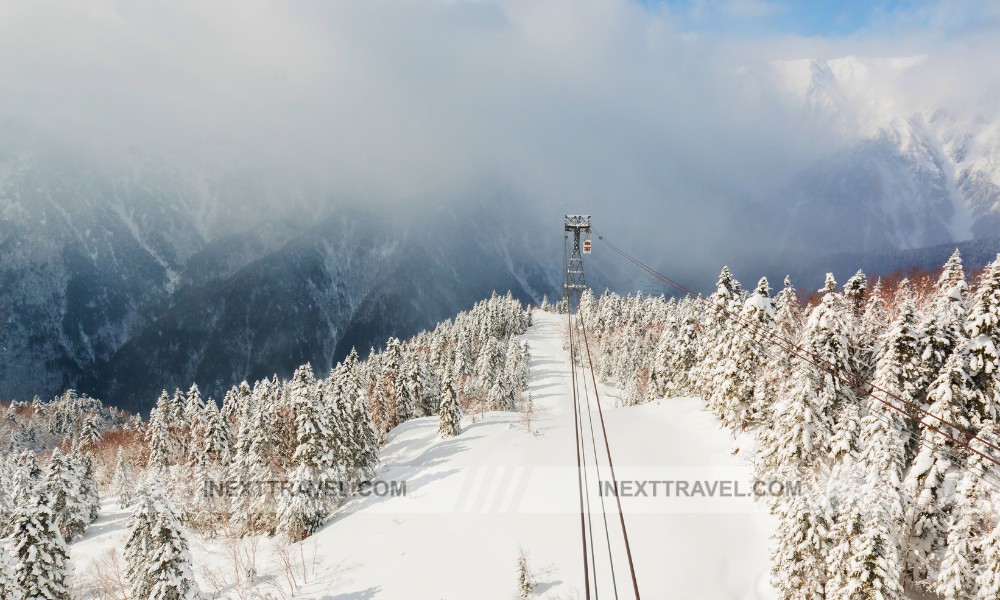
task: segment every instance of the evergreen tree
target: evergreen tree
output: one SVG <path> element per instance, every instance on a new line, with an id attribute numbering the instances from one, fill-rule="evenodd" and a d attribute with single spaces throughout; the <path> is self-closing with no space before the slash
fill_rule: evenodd
<path id="1" fill-rule="evenodd" d="M 859 378 L 863 381 L 870 380 L 874 366 L 874 358 L 879 354 L 879 340 L 889 321 L 882 281 L 878 279 L 867 296 L 865 311 L 860 319 L 860 324 L 857 328 L 857 342 Z"/>
<path id="2" fill-rule="evenodd" d="M 234 502 L 234 518 L 246 534 L 252 535 L 260 533 L 272 534 L 276 526 L 275 520 L 274 501 L 269 485 L 263 483 L 275 480 L 270 453 L 274 447 L 274 433 L 270 412 L 271 406 L 266 402 L 254 403 L 247 417 L 248 423 L 241 427 L 233 463 L 232 476 L 237 492 Z"/>
<path id="3" fill-rule="evenodd" d="M 1000 523 L 995 524 L 991 533 L 983 543 L 983 558 L 982 569 L 976 579 L 976 584 L 978 589 L 977 600 L 995 600 L 1000 597 Z"/>
<path id="4" fill-rule="evenodd" d="M 79 483 L 79 500 L 81 517 L 88 525 L 98 519 L 100 508 L 100 495 L 95 475 L 91 455 L 77 448 L 70 456 L 70 466 L 74 470 L 76 479 Z"/>
<path id="5" fill-rule="evenodd" d="M 152 470 L 164 475 L 170 467 L 174 453 L 172 442 L 165 415 L 158 409 L 154 409 L 151 413 L 147 430 L 148 444 L 148 467 Z"/>
<path id="6" fill-rule="evenodd" d="M 439 410 L 439 432 L 442 437 L 452 437 L 458 435 L 461 430 L 461 413 L 456 392 L 453 386 L 450 372 L 446 370 L 442 384 L 442 397 Z"/>
<path id="7" fill-rule="evenodd" d="M 15 586 L 15 582 L 12 575 L 10 562 L 7 554 L 6 545 L 0 542 L 0 597 L 11 599 L 15 599 L 19 597 L 19 593 Z"/>
<path id="8" fill-rule="evenodd" d="M 124 548 L 125 574 L 131 597 L 155 600 L 196 600 L 201 597 L 197 584 L 194 580 L 188 544 L 165 490 L 159 483 L 149 482 L 140 490 L 138 500 L 128 522 L 129 535 Z"/>
<path id="9" fill-rule="evenodd" d="M 926 400 L 926 390 L 939 374 L 947 358 L 965 341 L 964 322 L 968 313 L 967 302 L 967 286 L 959 253 L 957 249 L 945 264 L 937 282 L 937 293 L 920 325 L 922 349 L 920 356 L 920 377 L 915 387 L 918 391 L 917 398 L 921 404 Z"/>
<path id="10" fill-rule="evenodd" d="M 784 349 L 771 347 L 765 356 L 764 363 L 755 382 L 753 412 L 762 423 L 769 424 L 774 420 L 774 405 L 776 400 L 785 396 L 793 370 L 792 355 Z M 789 277 L 785 277 L 783 290 L 776 296 L 773 303 L 775 310 L 773 330 L 775 338 L 781 340 L 783 345 L 798 344 L 802 323 L 802 311 L 796 291 Z M 760 428 L 757 433 L 759 438 L 767 428 Z"/>
<path id="11" fill-rule="evenodd" d="M 865 311 L 867 302 L 867 276 L 859 269 L 852 277 L 848 279 L 843 288 L 844 297 L 851 315 L 856 319 L 861 319 Z"/>
<path id="12" fill-rule="evenodd" d="M 722 367 L 719 372 L 719 380 L 713 392 L 720 397 L 711 403 L 721 407 L 722 420 L 724 425 L 732 429 L 741 431 L 760 418 L 755 409 L 754 393 L 759 372 L 766 359 L 766 354 L 759 337 L 769 335 L 773 329 L 776 315 L 769 295 L 770 289 L 766 278 L 761 278 L 755 291 L 745 302 L 740 314 L 740 321 L 734 332 L 730 349 L 722 357 Z"/>
<path id="13" fill-rule="evenodd" d="M 132 469 L 129 463 L 126 459 L 123 448 L 119 448 L 117 454 L 116 467 L 112 481 L 112 491 L 117 498 L 120 508 L 126 508 L 132 504 L 133 495 L 132 492 L 132 482 L 133 474 Z"/>
<path id="14" fill-rule="evenodd" d="M 352 349 L 344 364 L 345 374 L 343 393 L 351 411 L 351 439 L 350 446 L 353 458 L 346 466 L 351 474 L 352 484 L 372 476 L 379 460 L 378 456 L 379 444 L 364 391 L 360 383 L 360 373 L 361 369 L 356 352 Z"/>
<path id="15" fill-rule="evenodd" d="M 49 503 L 51 499 L 36 496 L 19 507 L 12 528 L 12 538 L 14 545 L 12 555 L 14 588 L 20 592 L 23 599 L 70 600 L 68 580 L 69 558 L 66 544 L 57 526 L 56 518 Z"/>
<path id="16" fill-rule="evenodd" d="M 831 600 L 899 600 L 903 598 L 903 588 L 901 578 L 901 559 L 894 534 L 898 529 L 896 508 L 885 502 L 879 479 L 870 477 L 846 461 L 841 463 L 832 477 L 827 494 L 829 510 L 833 513 L 833 525 L 829 531 L 827 563 L 828 577 L 824 596 Z"/>
<path id="17" fill-rule="evenodd" d="M 98 419 L 97 415 L 90 415 L 84 422 L 79 441 L 82 448 L 95 448 L 100 445 L 103 437 L 98 424 Z"/>
<path id="18" fill-rule="evenodd" d="M 11 479 L 12 504 L 15 508 L 31 500 L 35 495 L 37 488 L 40 484 L 43 473 L 33 452 L 23 451 L 15 458 L 13 471 Z"/>
<path id="19" fill-rule="evenodd" d="M 828 526 L 824 512 L 817 502 L 813 492 L 803 487 L 803 493 L 789 498 L 778 515 L 779 523 L 773 535 L 775 542 L 772 558 L 772 583 L 776 591 L 787 600 L 812 600 L 824 598 L 827 577 L 824 560 L 827 552 L 826 542 Z"/>
<path id="20" fill-rule="evenodd" d="M 910 577 L 914 582 L 929 588 L 943 554 L 946 533 L 952 509 L 952 500 L 947 493 L 946 482 L 955 468 L 952 458 L 956 451 L 956 444 L 940 435 L 935 429 L 925 428 L 921 434 L 921 446 L 904 482 L 905 496 L 911 500 L 908 520 L 911 525 L 906 562 Z M 939 419 L 966 428 L 972 425 L 968 399 L 972 394 L 972 382 L 964 367 L 962 357 L 957 353 L 950 356 L 927 396 L 931 403 L 928 412 L 936 418 L 926 417 L 924 421 L 935 426 Z"/>
<path id="21" fill-rule="evenodd" d="M 81 537 L 89 521 L 83 513 L 82 503 L 80 499 L 80 482 L 75 472 L 66 457 L 56 449 L 51 456 L 45 472 L 44 487 L 46 501 L 55 521 L 56 526 L 64 539 L 71 542 Z"/>
<path id="22" fill-rule="evenodd" d="M 976 580 L 977 572 L 990 568 L 984 551 L 988 549 L 990 531 L 995 519 L 991 488 L 985 481 L 995 480 L 1000 470 L 981 454 L 990 456 L 991 446 L 1000 446 L 994 422 L 987 420 L 978 439 L 973 440 L 970 446 L 976 452 L 970 452 L 968 461 L 956 491 L 950 524 L 947 531 L 946 545 L 940 570 L 937 575 L 936 593 L 947 600 L 975 597 L 977 585 Z"/>
<path id="23" fill-rule="evenodd" d="M 717 401 L 720 396 L 715 394 L 715 386 L 719 369 L 721 369 L 730 346 L 733 329 L 732 316 L 739 313 L 738 304 L 741 300 L 741 289 L 739 284 L 729 271 L 728 267 L 724 267 L 720 274 L 716 287 L 716 292 L 707 299 L 708 309 L 705 311 L 698 356 L 698 364 L 694 378 L 699 392 L 710 408 L 716 415 L 721 415 L 721 407 Z"/>
<path id="24" fill-rule="evenodd" d="M 967 356 L 966 368 L 972 384 L 970 401 L 973 412 L 974 425 L 977 429 L 983 420 L 997 420 L 1000 416 L 1000 356 L 996 340 L 1000 339 L 1000 255 L 998 259 L 986 266 L 980 279 L 966 323 L 966 330 L 968 341 L 962 352 Z"/>
<path id="25" fill-rule="evenodd" d="M 671 360 L 667 369 L 669 380 L 667 387 L 667 393 L 678 396 L 696 393 L 696 383 L 694 379 L 696 374 L 699 349 L 701 344 L 699 336 L 699 314 L 696 306 L 702 302 L 686 297 L 679 305 L 677 310 L 679 322 L 677 336 L 671 345 L 669 353 Z"/>
<path id="26" fill-rule="evenodd" d="M 204 425 L 204 433 L 203 438 L 204 450 L 207 460 L 217 464 L 226 464 L 231 458 L 233 444 L 228 424 L 223 418 L 213 399 L 209 398 L 205 405 L 203 421 Z"/>
<path id="27" fill-rule="evenodd" d="M 396 338 L 390 336 L 381 363 L 381 387 L 380 391 L 385 406 L 386 418 L 385 430 L 390 430 L 413 417 L 413 402 L 406 388 L 405 374 L 403 368 L 404 359 L 400 341 Z"/>
<path id="28" fill-rule="evenodd" d="M 292 541 L 299 541 L 313 534 L 325 521 L 331 510 L 333 486 L 340 480 L 336 475 L 336 466 L 333 462 L 333 453 L 332 437 L 316 400 L 316 384 L 310 365 L 306 364 L 297 369 L 290 384 L 290 396 L 295 416 L 297 446 L 293 458 L 294 469 L 290 491 L 281 496 L 278 508 L 278 527 Z"/>
<path id="29" fill-rule="evenodd" d="M 898 409 L 910 412 L 917 401 L 919 392 L 916 386 L 919 379 L 920 336 L 917 328 L 915 309 L 908 297 L 901 306 L 897 317 L 882 339 L 876 363 L 873 391 L 868 403 L 868 413 L 861 421 L 861 458 L 870 478 L 884 478 L 886 499 L 890 505 L 895 523 L 902 524 L 902 503 L 903 473 L 910 459 L 907 450 L 915 445 L 916 433 L 912 420 Z"/>

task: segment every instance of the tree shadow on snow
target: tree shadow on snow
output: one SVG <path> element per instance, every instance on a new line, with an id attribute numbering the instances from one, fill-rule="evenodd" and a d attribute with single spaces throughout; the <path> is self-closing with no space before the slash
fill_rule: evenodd
<path id="1" fill-rule="evenodd" d="M 322 600 L 370 600 L 376 597 L 376 594 L 382 589 L 379 587 L 371 587 L 360 591 L 343 593 L 335 595 L 330 595 L 322 596 Z"/>

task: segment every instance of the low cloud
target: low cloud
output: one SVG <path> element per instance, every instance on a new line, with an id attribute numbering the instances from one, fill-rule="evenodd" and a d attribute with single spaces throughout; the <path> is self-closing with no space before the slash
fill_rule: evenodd
<path id="1" fill-rule="evenodd" d="M 843 141 L 837 131 L 789 117 L 794 107 L 786 95 L 747 73 L 764 73 L 771 60 L 858 54 L 894 55 L 926 51 L 932 56 L 913 79 L 895 88 L 914 96 L 937 80 L 958 88 L 986 69 L 990 80 L 975 92 L 985 94 L 997 79 L 987 54 L 974 58 L 989 42 L 975 23 L 972 43 L 929 37 L 925 25 L 945 18 L 952 28 L 973 26 L 943 11 L 900 21 L 884 16 L 874 30 L 837 40 L 778 35 L 754 39 L 699 32 L 685 15 L 660 7 L 619 0 L 410 1 L 400 0 L 280 3 L 236 0 L 141 3 L 109 0 L 81 3 L 34 0 L 0 5 L 0 118 L 40 128 L 68 143 L 119 145 L 219 165 L 231 160 L 282 179 L 307 180 L 323 199 L 334 197 L 407 204 L 458 197 L 491 182 L 504 185 L 550 212 L 589 212 L 615 230 L 676 251 L 717 247 L 731 237 L 723 222 L 730 208 L 769 193 L 802 167 L 820 159 Z M 765 17 L 781 5 L 747 0 L 726 3 L 734 16 Z M 968 65 L 953 71 L 955 60 Z"/>

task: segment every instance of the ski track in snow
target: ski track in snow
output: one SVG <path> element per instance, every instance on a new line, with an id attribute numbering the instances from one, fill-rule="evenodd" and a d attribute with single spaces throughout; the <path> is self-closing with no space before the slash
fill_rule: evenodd
<path id="1" fill-rule="evenodd" d="M 565 317 L 535 311 L 535 324 L 524 337 L 531 346 L 531 389 L 535 409 L 530 432 L 519 413 L 464 415 L 462 434 L 452 439 L 439 439 L 437 417 L 414 419 L 395 429 L 383 451 L 379 480 L 406 480 L 407 495 L 394 497 L 356 497 L 343 506 L 328 524 L 291 553 L 307 566 L 306 583 L 299 586 L 294 597 L 345 600 L 515 599 L 516 563 L 519 546 L 525 550 L 537 584 L 535 597 L 566 600 L 584 597 L 579 505 L 568 353 L 563 347 Z M 647 599 L 739 599 L 775 598 L 768 581 L 768 537 L 774 525 L 763 503 L 748 498 L 668 498 L 622 497 L 640 592 Z M 733 440 L 695 398 L 666 399 L 635 407 L 615 408 L 618 390 L 601 384 L 601 400 L 619 479 L 737 479 L 746 486 L 751 472 L 745 457 L 731 455 Z M 106 498 L 101 518 L 70 548 L 78 581 L 111 549 L 124 547 L 127 512 Z M 195 571 L 206 597 L 213 591 L 209 570 L 231 571 L 225 539 L 206 540 L 188 531 Z M 605 497 L 620 599 L 633 598 L 613 497 Z M 592 496 L 595 558 L 601 595 L 612 599 L 600 502 L 595 491 Z M 262 539 L 256 553 L 257 575 L 284 580 L 273 540 Z M 590 489 L 597 490 L 596 473 L 590 470 Z M 222 594 L 238 598 L 230 587 Z M 260 583 L 261 593 L 274 590 Z"/>

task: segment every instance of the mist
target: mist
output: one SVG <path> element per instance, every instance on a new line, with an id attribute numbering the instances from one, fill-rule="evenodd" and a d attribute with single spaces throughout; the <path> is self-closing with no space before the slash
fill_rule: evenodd
<path id="1" fill-rule="evenodd" d="M 925 100 L 929 82 L 944 81 L 930 92 L 974 100 L 996 96 L 997 66 L 979 58 L 994 47 L 995 10 L 960 12 L 932 3 L 904 17 L 884 17 L 865 31 L 838 38 L 700 30 L 693 14 L 665 5 L 596 0 L 268 2 L 182 0 L 159 4 L 107 0 L 75 4 L 37 0 L 0 5 L 0 118 L 100 162 L 126 161 L 136 154 L 268 188 L 274 211 L 283 209 L 291 188 L 315 213 L 347 205 L 410 210 L 468 200 L 486 189 L 510 189 L 519 209 L 552 220 L 555 240 L 562 212 L 590 213 L 601 230 L 632 248 L 681 262 L 688 273 L 716 267 L 754 237 L 732 218 L 778 190 L 796 172 L 843 146 L 849 136 L 827 122 L 800 117 L 795 99 L 761 80 L 771 61 L 848 55 L 889 56 L 924 54 L 928 57 L 905 81 L 888 81 L 880 92 L 916 106 Z"/>

